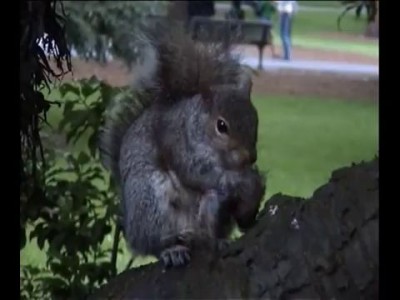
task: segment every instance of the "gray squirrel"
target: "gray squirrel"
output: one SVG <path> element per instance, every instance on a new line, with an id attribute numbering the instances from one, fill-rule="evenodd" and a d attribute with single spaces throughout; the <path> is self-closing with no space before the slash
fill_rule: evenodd
<path id="1" fill-rule="evenodd" d="M 251 87 L 251 76 L 226 44 L 215 42 L 211 43 L 195 42 L 183 28 L 157 25 L 143 29 L 137 44 L 144 54 L 141 61 L 134 68 L 134 82 L 132 86 L 132 94 L 113 106 L 118 108 L 114 115 L 109 114 L 100 133 L 99 147 L 102 162 L 110 171 L 120 189 L 125 239 L 130 247 L 140 254 L 156 256 L 166 266 L 182 266 L 190 261 L 195 242 L 201 241 L 224 245 L 235 223 L 244 231 L 254 224 L 260 203 L 265 193 L 265 178 L 254 165 L 257 158 L 256 146 L 257 142 L 258 120 L 257 112 L 250 99 Z"/>

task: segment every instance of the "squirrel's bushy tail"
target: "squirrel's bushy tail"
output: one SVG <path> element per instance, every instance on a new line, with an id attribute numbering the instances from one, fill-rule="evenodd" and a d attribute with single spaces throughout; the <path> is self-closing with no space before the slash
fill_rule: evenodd
<path id="1" fill-rule="evenodd" d="M 126 95 L 114 103 L 112 109 L 108 113 L 105 124 L 100 133 L 100 150 L 102 163 L 112 172 L 115 179 L 119 180 L 118 164 L 119 154 L 123 136 L 128 128 L 148 106 L 155 102 L 168 103 L 182 100 L 186 98 L 206 91 L 215 86 L 228 84 L 233 85 L 243 84 L 243 69 L 240 63 L 240 57 L 232 53 L 230 46 L 225 43 L 214 42 L 204 42 L 194 41 L 183 26 L 178 26 L 170 22 L 154 22 L 154 24 L 141 26 L 135 36 L 136 42 L 139 52 L 138 62 L 133 68 L 134 81 L 131 93 Z"/>
<path id="2" fill-rule="evenodd" d="M 208 34 L 214 41 L 204 42 L 194 41 L 183 26 L 178 26 L 171 22 L 159 22 L 142 30 L 139 36 L 139 44 L 142 44 L 144 52 L 148 53 L 153 52 L 156 63 L 151 64 L 152 70 L 144 73 L 146 76 L 145 81 L 154 88 L 156 88 L 159 95 L 163 97 L 160 101 L 174 101 L 203 92 L 212 86 L 226 84 L 237 84 L 242 70 L 240 59 L 240 55 L 232 53 L 232 46 L 225 41 L 221 42 L 215 41 L 215 37 L 211 37 L 213 33 Z M 139 78 L 144 75 L 138 74 Z"/>

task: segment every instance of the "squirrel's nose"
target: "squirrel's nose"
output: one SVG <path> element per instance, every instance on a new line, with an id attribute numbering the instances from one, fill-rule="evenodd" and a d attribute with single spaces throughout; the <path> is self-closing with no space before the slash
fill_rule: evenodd
<path id="1" fill-rule="evenodd" d="M 255 163 L 257 159 L 257 155 L 256 151 L 250 150 L 243 150 L 241 154 L 242 160 L 242 164 L 246 165 L 249 164 L 251 165 Z"/>

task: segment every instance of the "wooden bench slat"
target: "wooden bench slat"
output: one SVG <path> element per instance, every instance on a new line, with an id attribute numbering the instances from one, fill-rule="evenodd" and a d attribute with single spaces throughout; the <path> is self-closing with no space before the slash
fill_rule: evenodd
<path id="1" fill-rule="evenodd" d="M 213 39 L 213 35 L 216 35 L 215 38 L 229 41 L 233 38 L 236 44 L 247 44 L 257 46 L 259 53 L 259 69 L 263 68 L 262 64 L 264 47 L 270 43 L 270 37 L 272 25 L 272 22 L 265 20 L 252 20 L 246 21 L 242 20 L 220 19 L 214 19 L 206 17 L 193 17 L 190 22 L 189 27 L 194 39 L 198 39 L 203 33 L 203 38 L 208 36 L 204 36 L 204 34 L 208 33 L 210 39 Z"/>

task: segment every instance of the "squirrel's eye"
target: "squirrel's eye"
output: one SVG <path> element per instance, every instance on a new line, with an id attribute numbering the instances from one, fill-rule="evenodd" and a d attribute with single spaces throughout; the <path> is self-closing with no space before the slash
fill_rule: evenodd
<path id="1" fill-rule="evenodd" d="M 218 119 L 217 124 L 217 129 L 219 133 L 223 134 L 227 134 L 228 132 L 228 127 L 226 123 L 222 119 Z"/>

